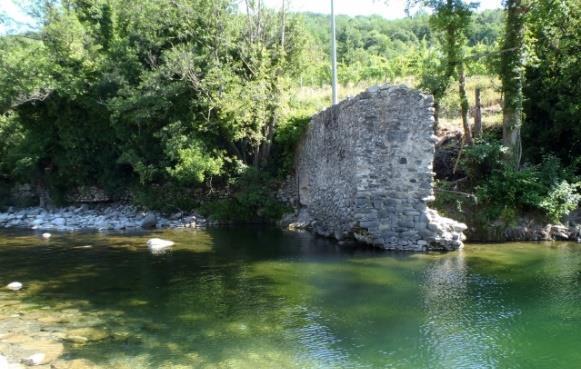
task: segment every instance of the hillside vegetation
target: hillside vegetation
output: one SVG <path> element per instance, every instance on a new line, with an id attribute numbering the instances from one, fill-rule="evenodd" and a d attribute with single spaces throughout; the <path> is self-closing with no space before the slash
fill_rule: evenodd
<path id="1" fill-rule="evenodd" d="M 291 166 L 294 146 L 311 115 L 330 105 L 329 16 L 314 14 L 296 14 L 264 8 L 250 0 L 248 11 L 241 12 L 232 0 L 69 0 L 56 2 L 39 2 L 30 9 L 39 19 L 39 29 L 24 33 L 13 32 L 0 37 L 0 186 L 5 204 L 9 205 L 8 191 L 17 183 L 29 183 L 47 203 L 62 204 L 68 192 L 81 186 L 96 186 L 119 198 L 129 193 L 135 203 L 164 210 L 198 208 L 206 213 L 231 220 L 274 220 L 286 209 L 273 198 L 278 181 L 286 176 Z M 340 92 L 343 99 L 377 83 L 404 83 L 435 95 L 439 128 L 463 130 L 466 156 L 458 163 L 460 176 L 469 175 L 467 192 L 488 191 L 498 182 L 513 181 L 512 170 L 525 182 L 539 182 L 531 170 L 550 160 L 561 168 L 554 179 L 534 189 L 534 200 L 519 193 L 507 194 L 511 201 L 502 203 L 483 195 L 489 208 L 538 209 L 559 218 L 576 205 L 581 145 L 579 66 L 580 18 L 579 4 L 572 0 L 534 0 L 521 26 L 526 27 L 526 38 L 520 46 L 504 49 L 506 30 L 512 30 L 506 9 L 478 13 L 465 1 L 419 1 L 434 11 L 392 21 L 377 17 L 337 17 Z M 508 100 L 523 105 L 523 158 L 509 168 L 503 164 L 500 126 L 504 124 L 502 110 Z M 507 60 L 517 60 L 512 70 L 522 77 L 523 98 L 505 100 Z M 470 132 L 476 87 L 481 89 L 485 135 Z M 558 200 L 554 191 L 566 191 Z"/>

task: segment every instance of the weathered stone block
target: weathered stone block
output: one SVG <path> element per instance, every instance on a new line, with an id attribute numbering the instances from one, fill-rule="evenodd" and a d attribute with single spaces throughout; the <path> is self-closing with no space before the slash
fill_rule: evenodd
<path id="1" fill-rule="evenodd" d="M 294 175 L 289 179 L 295 199 L 290 202 L 299 206 L 310 215 L 312 229 L 320 234 L 337 238 L 353 237 L 360 241 L 388 249 L 409 250 L 443 249 L 450 250 L 460 247 L 465 226 L 452 220 L 441 217 L 427 206 L 427 202 L 433 200 L 432 171 L 435 139 L 433 127 L 433 98 L 402 86 L 382 86 L 373 88 L 354 98 L 342 102 L 314 116 L 297 150 Z M 360 226 L 368 229 L 362 232 Z"/>

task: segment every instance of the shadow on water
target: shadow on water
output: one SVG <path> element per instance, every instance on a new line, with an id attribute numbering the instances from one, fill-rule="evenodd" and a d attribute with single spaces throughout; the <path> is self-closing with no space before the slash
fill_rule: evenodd
<path id="1" fill-rule="evenodd" d="M 102 367 L 163 368 L 217 367 L 240 368 L 482 368 L 548 368 L 571 361 L 581 362 L 581 354 L 571 346 L 581 344 L 581 337 L 570 327 L 581 323 L 580 293 L 581 255 L 578 246 L 567 244 L 555 247 L 513 244 L 510 248 L 476 246 L 452 254 L 395 254 L 341 247 L 335 243 L 306 234 L 287 233 L 274 229 L 253 228 L 201 231 L 175 231 L 107 235 L 87 233 L 55 235 L 49 242 L 20 232 L 0 235 L 0 284 L 16 279 L 28 286 L 19 296 L 34 309 L 47 306 L 64 319 L 54 324 L 74 329 L 92 327 L 105 333 L 104 338 L 81 345 L 65 343 L 65 357 L 86 359 Z M 175 240 L 174 250 L 166 255 L 151 255 L 144 244 L 150 236 Z M 543 346 L 540 336 L 551 333 L 554 341 Z M 564 318 L 570 326 L 559 324 Z"/>

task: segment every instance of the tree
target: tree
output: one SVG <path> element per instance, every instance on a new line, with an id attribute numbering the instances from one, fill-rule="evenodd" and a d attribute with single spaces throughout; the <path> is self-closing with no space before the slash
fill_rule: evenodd
<path id="1" fill-rule="evenodd" d="M 420 48 L 419 55 L 420 59 L 419 61 L 420 69 L 419 73 L 420 77 L 419 87 L 424 90 L 426 90 L 434 96 L 434 111 L 435 129 L 437 130 L 439 126 L 440 110 L 440 102 L 449 88 L 451 77 L 448 73 L 447 63 L 439 45 L 436 47 L 431 47 L 424 42 L 424 46 Z"/>
<path id="2" fill-rule="evenodd" d="M 524 108 L 526 122 L 523 126 L 524 158 L 534 162 L 540 162 L 545 155 L 552 153 L 558 156 L 564 164 L 575 166 L 575 160 L 581 160 L 581 90 L 581 69 L 579 61 L 581 50 L 581 2 L 573 0 L 538 0 L 532 9 L 528 18 L 529 34 L 533 41 L 531 45 L 532 59 L 526 66 L 523 92 L 525 97 Z M 577 172 L 581 174 L 581 162 L 576 163 Z"/>
<path id="3" fill-rule="evenodd" d="M 527 10 L 527 0 L 506 0 L 505 4 L 506 10 L 506 19 L 504 41 L 502 47 L 500 73 L 504 97 L 503 108 L 503 144 L 508 148 L 506 158 L 508 163 L 515 168 L 519 168 L 522 155 L 521 129 L 523 116 L 523 95 L 525 36 L 525 17 Z"/>
<path id="4" fill-rule="evenodd" d="M 10 114 L 10 119 L 2 119 L 1 136 L 11 145 L 0 160 L 1 176 L 9 177 L 17 170 L 23 181 L 39 181 L 56 192 L 64 192 L 81 185 L 97 185 L 113 192 L 118 188 L 134 187 L 139 190 L 169 184 L 179 186 L 203 186 L 219 176 L 225 183 L 229 176 L 237 176 L 244 166 L 264 166 L 268 163 L 273 136 L 280 120 L 284 118 L 290 80 L 301 73 L 304 38 L 299 20 L 284 10 L 277 12 L 264 8 L 261 1 L 248 1 L 248 14 L 241 14 L 232 0 L 69 0 L 44 2 L 51 6 L 39 7 L 42 27 L 31 35 L 0 36 L 0 99 L 0 112 Z M 28 146 L 27 155 L 15 155 Z"/>
<path id="5" fill-rule="evenodd" d="M 439 100 L 448 88 L 450 79 L 456 77 L 459 84 L 459 93 L 461 104 L 461 110 L 464 133 L 464 142 L 468 145 L 472 144 L 472 136 L 470 124 L 468 119 L 469 107 L 465 85 L 465 54 L 464 50 L 467 42 L 467 33 L 470 27 L 473 4 L 468 4 L 461 0 L 420 0 L 416 1 L 430 7 L 435 11 L 431 19 L 432 26 L 439 32 L 440 43 L 444 49 L 445 61 L 443 68 L 428 68 L 427 73 L 438 72 L 435 77 L 423 77 L 424 86 L 430 88 L 435 98 L 436 117 L 438 116 Z"/>

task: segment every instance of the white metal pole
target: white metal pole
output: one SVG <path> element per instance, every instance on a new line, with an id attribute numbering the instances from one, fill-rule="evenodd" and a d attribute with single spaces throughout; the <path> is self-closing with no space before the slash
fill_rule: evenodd
<path id="1" fill-rule="evenodd" d="M 336 28 L 335 19 L 334 4 L 334 0 L 331 0 L 331 30 L 332 34 L 331 37 L 332 43 L 331 47 L 332 61 L 332 101 L 333 105 L 337 104 L 338 100 L 337 74 L 337 68 L 336 45 Z"/>

